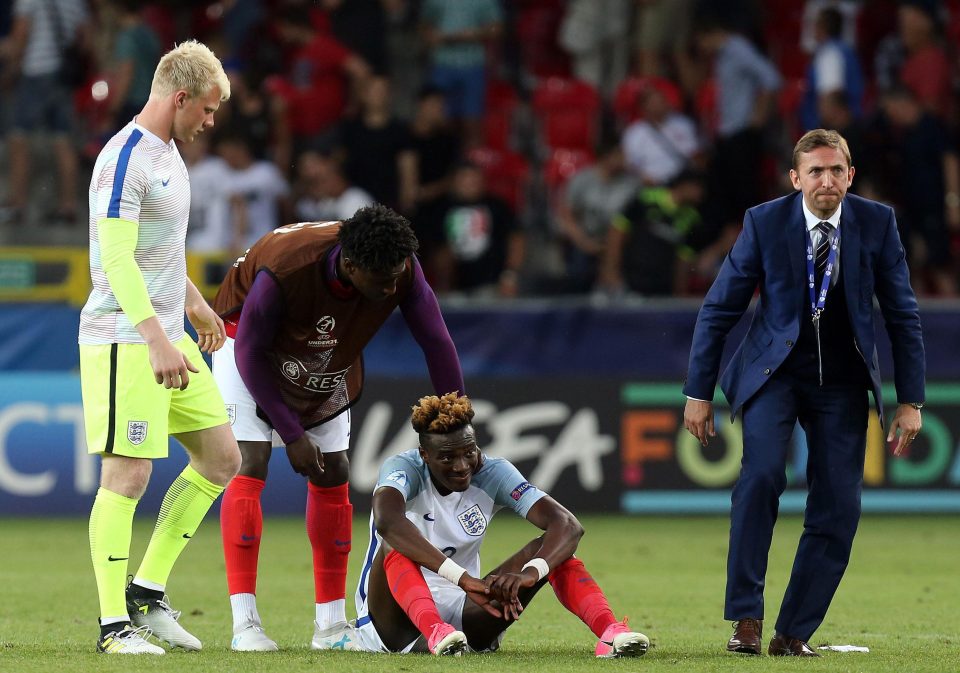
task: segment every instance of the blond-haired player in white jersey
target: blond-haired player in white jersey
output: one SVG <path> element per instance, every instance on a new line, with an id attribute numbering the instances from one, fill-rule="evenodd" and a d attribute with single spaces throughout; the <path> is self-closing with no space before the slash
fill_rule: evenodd
<path id="1" fill-rule="evenodd" d="M 240 454 L 227 420 L 224 404 L 199 351 L 215 352 L 225 341 L 224 325 L 186 276 L 185 241 L 190 200 L 189 178 L 174 141 L 189 142 L 214 124 L 214 113 L 230 94 L 230 84 L 217 57 L 205 45 L 189 40 L 162 56 L 154 75 L 150 97 L 143 110 L 106 144 L 96 162 L 89 188 L 91 294 L 81 313 L 79 336 L 83 402 L 88 451 L 102 456 L 100 484 L 88 523 L 91 553 L 99 593 L 101 634 L 96 649 L 109 654 L 163 654 L 165 650 L 146 640 L 152 634 L 173 647 L 199 651 L 202 643 L 178 624 L 179 613 L 171 609 L 164 592 L 171 568 L 216 498 L 240 467 Z M 153 459 L 166 457 L 171 435 L 185 447 L 191 461 L 166 492 L 148 549 L 131 583 L 125 588 L 134 510 L 149 481 Z M 184 332 L 184 312 L 199 335 L 197 344 Z"/>
<path id="2" fill-rule="evenodd" d="M 412 423 L 419 436 L 419 447 L 385 460 L 373 496 L 370 540 L 357 592 L 356 640 L 362 650 L 374 652 L 431 652 L 437 655 L 456 655 L 467 650 L 497 650 L 504 632 L 548 581 L 561 603 L 582 620 L 598 638 L 594 654 L 605 658 L 644 655 L 649 639 L 616 619 L 602 591 L 574 554 L 584 530 L 574 516 L 554 499 L 527 481 L 507 459 L 485 457 L 477 446 L 471 422 L 474 414 L 469 398 L 452 393 L 442 396 L 423 397 L 413 409 Z M 507 507 L 545 532 L 480 579 L 479 549 L 493 514 Z"/>

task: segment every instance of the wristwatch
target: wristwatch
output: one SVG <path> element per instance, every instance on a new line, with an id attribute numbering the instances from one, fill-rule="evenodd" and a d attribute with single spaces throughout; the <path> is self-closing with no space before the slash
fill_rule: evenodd
<path id="1" fill-rule="evenodd" d="M 921 410 L 924 406 L 924 402 L 909 402 L 907 404 L 917 410 Z"/>

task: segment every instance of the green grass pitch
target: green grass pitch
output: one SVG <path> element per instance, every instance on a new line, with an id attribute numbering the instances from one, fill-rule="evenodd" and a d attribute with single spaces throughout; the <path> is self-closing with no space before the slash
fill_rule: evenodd
<path id="1" fill-rule="evenodd" d="M 631 625 L 651 637 L 652 648 L 646 657 L 630 660 L 594 660 L 595 637 L 576 618 L 561 608 L 549 588 L 542 590 L 518 623 L 509 630 L 500 653 L 443 660 L 424 655 L 401 656 L 309 651 L 313 614 L 311 564 L 302 519 L 268 519 L 260 559 L 259 605 L 267 632 L 282 646 L 280 653 L 242 654 L 229 652 L 230 619 L 217 521 L 207 520 L 175 569 L 168 589 L 173 607 L 183 610 L 182 623 L 205 643 L 203 652 L 130 659 L 95 654 L 97 598 L 87 549 L 86 520 L 0 519 L 0 672 L 66 671 L 282 672 L 505 671 L 728 671 L 791 670 L 944 672 L 960 670 L 960 580 L 960 517 L 864 517 L 849 570 L 823 626 L 810 644 L 852 644 L 869 646 L 871 653 L 828 653 L 819 660 L 788 660 L 727 654 L 722 650 L 731 628 L 722 618 L 727 521 L 722 518 L 657 518 L 608 516 L 582 518 L 587 532 L 578 552 L 607 594 L 617 615 L 629 615 Z M 770 631 L 784 589 L 802 522 L 793 516 L 779 522 L 771 554 L 766 591 Z M 485 571 L 533 536 L 533 527 L 508 515 L 493 522 L 482 553 Z M 353 592 L 366 543 L 366 519 L 357 517 L 348 586 L 348 616 L 353 616 Z M 135 568 L 151 530 L 149 518 L 142 515 L 135 531 L 131 568 Z"/>

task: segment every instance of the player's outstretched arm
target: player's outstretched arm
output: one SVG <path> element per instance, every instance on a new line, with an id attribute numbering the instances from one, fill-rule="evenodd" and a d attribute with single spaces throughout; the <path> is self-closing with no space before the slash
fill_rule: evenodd
<path id="1" fill-rule="evenodd" d="M 456 391 L 466 394 L 461 367 L 455 346 L 443 319 L 437 299 L 432 289 L 427 282 L 418 261 L 414 257 L 414 285 L 411 291 L 400 304 L 400 309 L 411 332 L 424 354 L 432 383 L 437 396 Z"/>

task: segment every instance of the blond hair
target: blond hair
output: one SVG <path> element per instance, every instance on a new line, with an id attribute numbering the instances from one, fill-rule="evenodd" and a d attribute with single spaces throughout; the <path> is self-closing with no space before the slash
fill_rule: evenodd
<path id="1" fill-rule="evenodd" d="M 189 40 L 176 46 L 162 57 L 155 71 L 151 88 L 151 96 L 163 97 L 184 89 L 192 99 L 207 94 L 214 85 L 220 88 L 222 102 L 230 98 L 230 84 L 220 61 L 207 46 L 195 40 Z"/>
<path id="2" fill-rule="evenodd" d="M 446 434 L 462 428 L 470 424 L 474 416 L 474 411 L 468 396 L 459 396 L 457 392 L 450 392 L 441 397 L 431 396 L 420 398 L 418 404 L 413 407 L 411 421 L 414 430 L 421 434 L 426 433 Z"/>
<path id="3" fill-rule="evenodd" d="M 793 151 L 792 166 L 794 170 L 798 169 L 801 154 L 808 153 L 819 147 L 828 147 L 834 149 L 839 149 L 846 159 L 848 169 L 852 164 L 852 158 L 847 142 L 840 133 L 834 130 L 814 129 L 806 133 L 798 140 Z"/>

